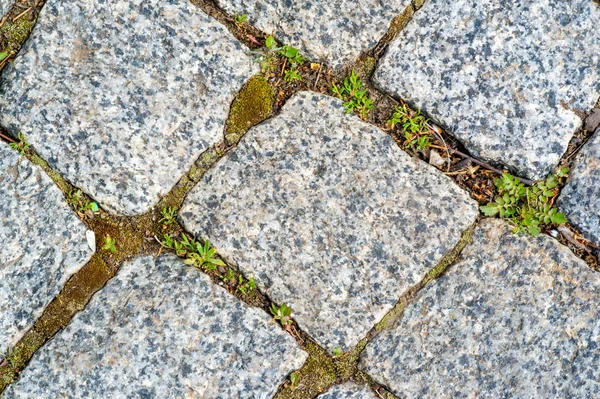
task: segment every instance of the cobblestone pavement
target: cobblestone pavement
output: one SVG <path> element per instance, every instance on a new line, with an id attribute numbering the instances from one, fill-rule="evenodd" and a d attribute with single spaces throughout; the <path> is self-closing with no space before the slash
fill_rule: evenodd
<path id="1" fill-rule="evenodd" d="M 104 1 L 22 0 L 0 2 L 0 345 L 0 398 L 29 398 L 579 398 L 600 398 L 600 100 L 600 5 L 592 0 L 551 1 L 346 0 L 295 2 L 287 0 L 110 0 Z"/>

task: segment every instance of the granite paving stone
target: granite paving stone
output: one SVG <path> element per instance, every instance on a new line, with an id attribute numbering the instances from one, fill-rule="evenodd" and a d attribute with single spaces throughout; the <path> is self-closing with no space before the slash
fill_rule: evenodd
<path id="1" fill-rule="evenodd" d="M 39 168 L 10 148 L 4 143 L 0 141 L 0 360 L 4 357 L 41 315 L 44 309 L 59 292 L 68 279 L 88 261 L 92 254 L 85 237 L 86 228 L 68 206 L 62 194 L 50 178 Z"/>
<path id="2" fill-rule="evenodd" d="M 588 239 L 593 241 L 596 245 L 600 245 L 600 130 L 599 128 L 578 155 L 571 170 L 567 184 L 562 191 L 558 203 L 560 208 L 567 216 L 570 222 L 574 224 Z"/>
<path id="3" fill-rule="evenodd" d="M 330 67 L 338 69 L 345 64 L 358 58 L 361 53 L 375 46 L 388 30 L 394 17 L 401 15 L 410 4 L 411 0 L 394 0 L 390 1 L 380 0 L 323 0 L 301 1 L 279 0 L 217 0 L 217 3 L 232 15 L 248 14 L 248 23 L 274 36 L 284 43 L 298 48 L 313 61 L 325 61 Z"/>
<path id="4" fill-rule="evenodd" d="M 390 46 L 374 75 L 374 80 L 379 87 L 425 111 L 464 143 L 471 152 L 480 157 L 501 162 L 526 177 L 541 178 L 552 171 L 565 151 L 571 137 L 582 123 L 578 111 L 589 112 L 600 96 L 600 30 L 596 28 L 600 15 L 600 5 L 589 0 L 559 2 L 548 0 L 511 0 L 499 2 L 494 0 L 428 0 Z"/>
<path id="5" fill-rule="evenodd" d="M 176 184 L 203 150 L 222 139 L 224 125 L 234 95 L 258 68 L 245 48 L 222 26 L 186 0 L 135 0 L 131 1 L 99 0 L 76 1 L 56 0 L 45 4 L 32 35 L 16 60 L 4 71 L 0 85 L 0 124 L 16 134 L 20 130 L 44 159 L 70 181 L 97 200 L 106 209 L 128 215 L 143 214 Z"/>
<path id="6" fill-rule="evenodd" d="M 441 277 L 427 285 L 407 308 L 398 326 L 394 329 L 383 332 L 367 345 L 359 366 L 376 380 L 392 389 L 395 394 L 404 398 L 593 398 L 600 397 L 600 322 L 600 273 L 595 272 L 567 248 L 548 236 L 535 237 L 513 234 L 510 226 L 496 219 L 487 219 L 475 231 L 472 243 L 465 248 L 459 260 Z"/>
<path id="7" fill-rule="evenodd" d="M 318 396 L 319 399 L 378 399 L 369 387 L 363 386 L 358 385 L 353 383 L 346 383 L 339 385 L 335 386 L 326 393 Z"/>
<path id="8" fill-rule="evenodd" d="M 0 0 L 0 17 L 1 17 L 6 13 L 9 11 L 10 7 L 13 3 L 13 0 Z"/>
<path id="9" fill-rule="evenodd" d="M 98 398 L 271 398 L 288 374 L 302 365 L 308 355 L 297 346 L 294 339 L 263 311 L 246 305 L 212 282 L 200 270 L 185 265 L 173 255 L 156 258 L 144 257 L 125 264 L 107 286 L 94 296 L 87 308 L 73 319 L 67 328 L 36 353 L 18 381 L 7 389 L 3 398 L 93 397 Z"/>
<path id="10" fill-rule="evenodd" d="M 409 156 L 396 145 L 390 136 L 355 116 L 346 114 L 341 101 L 321 94 L 302 92 L 291 97 L 278 116 L 250 130 L 235 149 L 218 162 L 187 197 L 180 215 L 187 230 L 211 241 L 226 260 L 240 269 L 276 302 L 291 305 L 294 317 L 302 328 L 326 348 L 348 350 L 389 311 L 403 292 L 422 278 L 458 241 L 463 233 L 477 218 L 477 205 L 466 193 L 435 168 Z"/>

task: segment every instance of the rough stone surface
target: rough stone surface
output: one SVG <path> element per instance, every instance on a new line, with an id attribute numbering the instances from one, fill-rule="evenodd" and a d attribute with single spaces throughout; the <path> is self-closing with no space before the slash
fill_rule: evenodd
<path id="1" fill-rule="evenodd" d="M 466 247 L 458 263 L 452 266 L 443 276 L 429 284 L 407 308 L 399 325 L 393 330 L 384 332 L 368 345 L 359 365 L 374 378 L 392 389 L 397 395 L 408 398 L 591 398 L 600 397 L 600 285 L 600 273 L 594 272 L 566 248 L 548 236 L 533 237 L 513 234 L 510 227 L 498 220 L 486 220 L 475 232 L 472 244 Z"/>
<path id="2" fill-rule="evenodd" d="M 32 164 L 0 141 L 0 360 L 5 355 L 7 350 L 16 344 L 26 331 L 30 329 L 48 304 L 59 292 L 70 276 L 80 269 L 91 257 L 85 237 L 86 228 L 65 203 L 63 195 L 50 178 L 38 167 Z"/>
<path id="3" fill-rule="evenodd" d="M 600 16 L 600 6 L 590 0 L 578 0 L 559 2 L 549 0 L 469 1 L 429 0 L 391 45 L 375 74 L 375 81 L 381 88 L 414 104 L 445 126 L 475 154 L 485 158 L 500 161 L 526 176 L 533 178 L 545 177 L 558 162 L 574 132 L 583 123 L 574 110 L 589 111 L 600 97 L 600 30 L 596 27 Z"/>
<path id="4" fill-rule="evenodd" d="M 0 0 L 0 17 L 2 16 L 9 11 L 10 7 L 13 3 L 13 0 Z"/>
<path id="5" fill-rule="evenodd" d="M 570 222 L 577 226 L 580 231 L 585 234 L 587 238 L 600 245 L 600 128 L 581 151 L 577 157 L 571 170 L 568 183 L 562 191 L 558 203 L 560 208 L 567 216 Z"/>
<path id="6" fill-rule="evenodd" d="M 247 306 L 221 288 L 212 284 L 209 278 L 197 269 L 186 266 L 174 256 L 164 256 L 157 259 L 139 258 L 123 266 L 116 277 L 101 291 L 94 296 L 87 308 L 73 319 L 69 326 L 36 354 L 17 382 L 7 390 L 4 398 L 96 397 L 102 398 L 271 398 L 288 373 L 300 367 L 307 357 L 289 334 L 285 332 L 262 310 Z"/>
<path id="7" fill-rule="evenodd" d="M 337 69 L 342 67 L 344 63 L 355 60 L 364 51 L 374 47 L 387 31 L 394 17 L 401 15 L 407 6 L 411 5 L 411 0 L 362 0 L 358 2 L 354 0 L 316 0 L 307 2 L 303 1 L 275 0 L 216 0 L 228 13 L 237 15 L 248 14 L 248 23 L 268 33 L 272 34 L 285 44 L 296 47 L 312 60 L 325 62 L 332 67 Z"/>
<path id="8" fill-rule="evenodd" d="M 594 108 L 590 114 L 586 119 L 585 124 L 585 129 L 588 131 L 593 131 L 600 126 L 600 109 L 598 108 Z"/>
<path id="9" fill-rule="evenodd" d="M 346 383 L 344 384 L 335 386 L 326 393 L 317 397 L 320 399 L 379 399 L 375 395 L 370 388 L 352 383 Z"/>
<path id="10" fill-rule="evenodd" d="M 237 40 L 223 27 L 186 0 L 76 1 L 57 0 L 46 3 L 32 36 L 16 60 L 4 71 L 0 88 L 0 123 L 15 133 L 22 131 L 42 157 L 73 183 L 88 193 L 107 209 L 129 215 L 144 213 L 172 188 L 203 150 L 222 139 L 224 125 L 234 95 L 258 68 Z"/>
<path id="11" fill-rule="evenodd" d="M 185 228 L 212 242 L 224 258 L 255 279 L 259 287 L 276 302 L 291 305 L 294 317 L 304 329 L 323 345 L 333 350 L 336 346 L 348 351 L 392 307 L 403 291 L 420 280 L 457 242 L 463 232 L 476 219 L 477 207 L 465 192 L 431 166 L 410 157 L 398 147 L 388 135 L 344 111 L 341 101 L 327 96 L 303 92 L 289 99 L 280 115 L 250 130 L 235 150 L 220 160 L 188 196 L 181 213 Z"/>

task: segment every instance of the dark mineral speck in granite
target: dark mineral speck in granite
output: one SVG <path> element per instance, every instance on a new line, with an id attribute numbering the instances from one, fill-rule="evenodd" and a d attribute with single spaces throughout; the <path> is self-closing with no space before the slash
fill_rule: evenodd
<path id="1" fill-rule="evenodd" d="M 86 240 L 86 228 L 65 202 L 64 196 L 42 169 L 30 162 L 3 142 L 0 142 L 0 360 L 6 355 L 8 349 L 15 345 L 41 315 L 46 307 L 59 292 L 70 277 L 86 264 L 92 255 Z"/>
<path id="2" fill-rule="evenodd" d="M 100 398 L 271 398 L 289 373 L 301 367 L 308 355 L 297 346 L 294 339 L 262 310 L 250 307 L 212 283 L 208 277 L 196 268 L 186 266 L 175 256 L 162 256 L 156 259 L 144 257 L 125 264 L 118 273 L 71 322 L 68 327 L 37 352 L 18 380 L 5 391 L 3 398 L 33 399 L 62 397 L 77 398 L 87 397 Z"/>
<path id="3" fill-rule="evenodd" d="M 55 0 L 45 4 L 32 35 L 14 62 L 5 69 L 0 84 L 0 124 L 14 133 L 22 132 L 41 156 L 70 181 L 92 196 L 106 209 L 128 215 L 143 214 L 170 190 L 208 146 L 222 140 L 225 121 L 235 94 L 258 68 L 247 51 L 225 28 L 187 0 L 79 1 Z"/>
<path id="4" fill-rule="evenodd" d="M 549 236 L 515 235 L 510 226 L 498 219 L 487 219 L 475 230 L 472 243 L 464 249 L 458 261 L 448 269 L 444 275 L 428 284 L 405 310 L 400 322 L 395 328 L 383 332 L 367 345 L 358 366 L 380 383 L 388 387 L 401 398 L 600 398 L 600 281 L 600 273 L 594 272 L 568 249 Z"/>
<path id="5" fill-rule="evenodd" d="M 556 166 L 574 133 L 582 122 L 576 111 L 588 112 L 600 97 L 600 31 L 596 23 L 600 20 L 600 5 L 590 0 L 555 1 L 541 0 L 510 0 L 506 1 L 484 0 L 428 0 L 394 41 L 376 71 L 374 79 L 379 87 L 425 111 L 464 143 L 469 150 L 479 157 L 501 162 L 526 177 L 543 178 Z"/>
<path id="6" fill-rule="evenodd" d="M 340 100 L 303 91 L 291 98 L 278 116 L 250 129 L 236 148 L 218 162 L 189 195 L 182 209 L 181 218 L 187 229 L 200 237 L 209 239 L 228 262 L 237 266 L 276 302 L 289 304 L 300 326 L 324 346 L 332 350 L 338 347 L 345 351 L 357 343 L 392 307 L 403 292 L 422 278 L 458 241 L 477 216 L 477 206 L 469 195 L 436 169 L 404 153 L 387 134 L 351 115 L 345 113 Z"/>

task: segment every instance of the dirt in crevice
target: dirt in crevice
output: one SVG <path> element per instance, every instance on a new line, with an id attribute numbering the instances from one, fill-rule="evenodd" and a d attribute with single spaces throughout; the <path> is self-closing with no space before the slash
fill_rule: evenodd
<path id="1" fill-rule="evenodd" d="M 198 7 L 208 15 L 224 25 L 229 31 L 236 38 L 250 49 L 253 50 L 262 47 L 264 41 L 268 36 L 267 34 L 256 28 L 248 21 L 237 23 L 235 15 L 230 15 L 226 12 L 213 0 L 190 0 L 192 4 L 196 5 Z"/>

